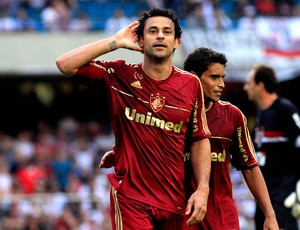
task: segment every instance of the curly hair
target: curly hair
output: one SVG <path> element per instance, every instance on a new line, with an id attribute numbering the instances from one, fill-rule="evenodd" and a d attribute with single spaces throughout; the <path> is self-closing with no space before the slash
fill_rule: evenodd
<path id="1" fill-rule="evenodd" d="M 192 71 L 196 73 L 199 77 L 214 63 L 218 63 L 224 65 L 225 67 L 227 63 L 227 59 L 226 56 L 222 53 L 217 52 L 209 48 L 201 47 L 202 48 L 198 48 L 188 55 L 184 62 L 184 70 L 191 72 Z"/>
<path id="2" fill-rule="evenodd" d="M 175 12 L 171 9 L 167 9 L 155 7 L 150 10 L 145 12 L 144 12 L 142 16 L 138 20 L 140 24 L 139 25 L 136 31 L 136 33 L 139 40 L 142 36 L 143 38 L 143 31 L 147 20 L 151 17 L 159 16 L 166 17 L 172 20 L 174 24 L 175 32 L 175 39 L 178 38 L 176 39 L 180 40 L 182 32 L 182 30 L 180 26 L 178 18 Z"/>

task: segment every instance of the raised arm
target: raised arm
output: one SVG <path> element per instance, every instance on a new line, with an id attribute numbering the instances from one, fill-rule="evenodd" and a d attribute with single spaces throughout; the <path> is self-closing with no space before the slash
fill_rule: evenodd
<path id="1" fill-rule="evenodd" d="M 276 218 L 275 213 L 272 206 L 267 188 L 264 179 L 260 170 L 258 166 L 251 169 L 242 171 L 243 175 L 248 186 L 252 194 L 261 208 L 265 216 L 264 229 L 265 230 L 279 230 L 278 224 Z"/>
<path id="2" fill-rule="evenodd" d="M 61 56 L 56 60 L 56 64 L 59 70 L 64 74 L 68 76 L 72 76 L 76 74 L 78 68 L 84 65 L 98 57 L 102 55 L 115 50 L 119 48 L 124 48 L 137 51 L 142 51 L 142 49 L 136 44 L 138 41 L 136 34 L 136 30 L 140 22 L 135 21 L 122 29 L 115 34 L 111 37 L 107 38 L 91 43 L 84 45 L 73 50 Z"/>

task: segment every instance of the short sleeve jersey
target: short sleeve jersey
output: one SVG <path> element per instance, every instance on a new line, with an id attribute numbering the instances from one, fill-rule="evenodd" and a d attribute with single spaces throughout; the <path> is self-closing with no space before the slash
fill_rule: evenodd
<path id="1" fill-rule="evenodd" d="M 207 124 L 203 103 L 203 94 L 201 84 L 197 77 L 173 66 L 171 75 L 164 80 L 157 81 L 148 76 L 143 70 L 140 64 L 127 64 L 121 60 L 106 62 L 95 61 L 80 68 L 77 72 L 77 77 L 82 78 L 91 84 L 96 85 L 104 81 L 108 89 L 111 109 L 113 127 L 116 140 L 115 155 L 115 174 L 109 176 L 112 186 L 120 193 L 128 197 L 162 209 L 177 213 L 182 214 L 185 208 L 185 200 L 183 188 L 184 172 L 184 141 L 187 131 L 191 130 L 193 142 L 209 137 L 210 133 Z"/>
<path id="2" fill-rule="evenodd" d="M 243 170 L 258 166 L 257 158 L 255 153 L 254 148 L 247 126 L 247 122 L 245 117 L 241 111 L 235 106 L 228 102 L 222 101 L 220 101 L 213 103 L 206 113 L 209 128 L 211 132 L 210 142 L 211 144 L 211 159 L 212 163 L 210 181 L 210 191 L 208 201 L 208 209 L 205 217 L 203 221 L 199 223 L 200 229 L 212 229 L 216 230 L 231 229 L 239 229 L 239 224 L 237 211 L 232 194 L 232 187 L 230 175 L 231 163 L 239 170 Z M 185 162 L 186 172 L 186 187 L 189 194 L 193 191 L 189 185 L 192 171 L 189 161 Z M 193 177 L 193 189 L 195 189 L 195 181 Z"/>

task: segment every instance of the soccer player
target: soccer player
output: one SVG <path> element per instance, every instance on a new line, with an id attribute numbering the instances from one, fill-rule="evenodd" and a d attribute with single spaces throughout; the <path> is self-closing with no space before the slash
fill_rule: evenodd
<path id="1" fill-rule="evenodd" d="M 115 135 L 115 154 L 114 165 L 115 173 L 108 176 L 112 185 L 111 194 L 111 219 L 113 229 L 134 230 L 159 229 L 168 230 L 181 227 L 184 213 L 192 213 L 188 225 L 199 223 L 204 217 L 206 212 L 209 189 L 209 179 L 211 163 L 210 158 L 210 144 L 208 139 L 210 132 L 207 125 L 203 101 L 203 94 L 200 81 L 196 76 L 173 66 L 172 61 L 173 52 L 180 46 L 181 30 L 178 19 L 172 10 L 155 8 L 144 13 L 141 18 L 125 27 L 112 36 L 77 48 L 59 57 L 56 62 L 59 70 L 67 76 L 75 76 L 87 83 L 96 86 L 104 82 L 109 90 L 113 130 Z M 183 188 L 184 176 L 184 145 L 186 133 L 191 133 L 191 156 L 193 168 L 198 183 L 197 188 L 190 198 L 187 207 Z M 127 64 L 124 60 L 106 61 L 95 60 L 102 55 L 120 48 L 143 52 L 143 62 L 136 64 Z"/>
<path id="2" fill-rule="evenodd" d="M 211 135 L 210 139 L 211 147 L 211 164 L 210 189 L 207 213 L 203 221 L 196 226 L 190 227 L 186 226 L 184 229 L 214 230 L 235 229 L 240 229 L 237 209 L 232 196 L 232 186 L 230 176 L 230 169 L 231 163 L 236 169 L 241 171 L 246 182 L 255 199 L 263 210 L 264 218 L 264 229 L 278 229 L 275 213 L 271 204 L 267 188 L 264 180 L 258 165 L 256 154 L 253 147 L 247 126 L 246 119 L 242 112 L 235 106 L 228 102 L 219 100 L 225 85 L 224 81 L 227 59 L 225 55 L 206 48 L 198 48 L 187 57 L 184 63 L 184 69 L 195 74 L 200 78 L 203 88 L 207 120 Z M 186 187 L 187 195 L 196 189 L 196 185 L 193 176 L 189 160 L 189 152 L 186 155 Z"/>
<path id="3" fill-rule="evenodd" d="M 298 229 L 297 220 L 291 213 L 291 209 L 284 206 L 284 201 L 286 197 L 294 191 L 296 187 L 296 183 L 299 179 L 300 124 L 300 119 L 298 109 L 292 102 L 285 98 L 279 96 L 277 93 L 279 85 L 274 69 L 268 65 L 260 64 L 256 64 L 249 72 L 244 88 L 248 95 L 249 100 L 253 101 L 257 106 L 257 112 L 254 142 L 259 160 L 259 165 L 265 180 L 276 215 L 278 222 L 280 228 L 290 230 Z M 258 204 L 255 215 L 255 223 L 258 230 L 262 229 L 263 225 L 263 214 Z"/>
<path id="4" fill-rule="evenodd" d="M 203 88 L 205 105 L 208 124 L 211 131 L 210 144 L 211 142 L 211 162 L 210 191 L 208 201 L 208 208 L 205 218 L 197 225 L 190 226 L 184 225 L 182 230 L 209 230 L 240 229 L 237 209 L 232 196 L 232 188 L 230 176 L 230 160 L 237 170 L 241 170 L 251 192 L 264 211 L 265 217 L 264 229 L 274 230 L 278 230 L 278 227 L 275 215 L 264 180 L 258 166 L 257 160 L 249 134 L 245 117 L 241 111 L 236 107 L 228 102 L 221 101 L 220 98 L 225 85 L 223 78 L 225 77 L 225 68 L 227 63 L 227 59 L 225 55 L 206 48 L 198 48 L 188 56 L 184 63 L 184 68 L 189 71 L 197 75 L 201 80 Z M 188 197 L 197 187 L 191 166 L 189 148 L 190 144 L 187 143 L 186 163 L 185 164 L 185 190 Z M 100 163 L 100 167 L 112 167 L 114 158 L 113 150 L 105 153 Z M 188 220 L 189 214 L 186 218 Z"/>

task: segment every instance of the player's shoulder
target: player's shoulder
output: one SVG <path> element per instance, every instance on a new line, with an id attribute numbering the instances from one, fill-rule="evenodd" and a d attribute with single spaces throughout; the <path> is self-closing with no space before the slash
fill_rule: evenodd
<path id="1" fill-rule="evenodd" d="M 197 75 L 190 72 L 184 70 L 175 66 L 174 67 L 174 73 L 175 73 L 182 77 L 182 76 L 187 78 L 194 79 L 197 81 L 199 81 L 199 77 Z"/>
<path id="2" fill-rule="evenodd" d="M 229 111 L 232 113 L 234 113 L 243 114 L 241 110 L 235 105 L 231 103 L 228 101 L 219 100 L 216 104 L 217 105 L 220 107 Z"/>
<path id="3" fill-rule="evenodd" d="M 284 107 L 287 108 L 296 109 L 296 107 L 294 103 L 290 100 L 286 98 L 280 97 L 278 99 L 280 106 L 284 108 Z"/>

